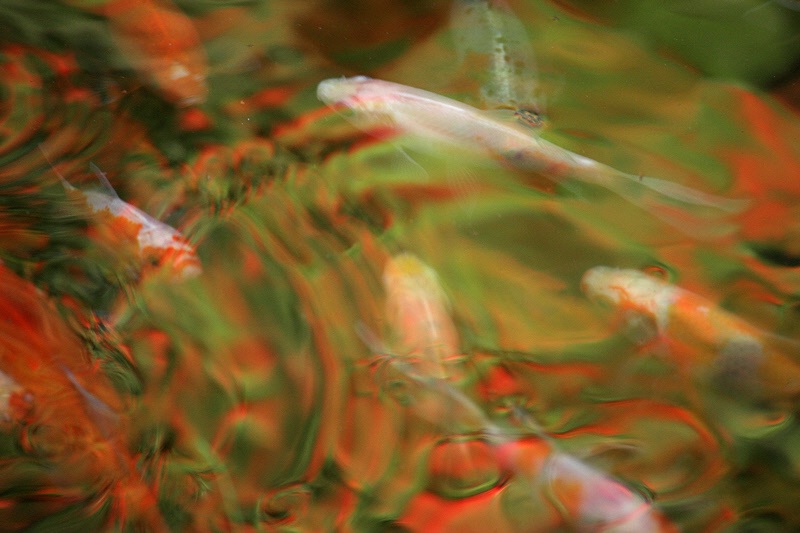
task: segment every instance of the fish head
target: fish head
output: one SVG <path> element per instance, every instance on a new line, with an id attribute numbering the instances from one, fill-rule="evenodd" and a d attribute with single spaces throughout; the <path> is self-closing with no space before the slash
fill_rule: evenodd
<path id="1" fill-rule="evenodd" d="M 633 303 L 643 304 L 657 299 L 660 294 L 665 291 L 666 283 L 642 271 L 631 269 L 625 269 L 602 266 L 598 266 L 590 269 L 585 273 L 581 281 L 581 288 L 589 299 L 603 305 L 618 307 Z"/>
<path id="2" fill-rule="evenodd" d="M 436 271 L 411 253 L 402 253 L 390 259 L 385 266 L 383 276 L 383 282 L 389 298 L 389 306 L 396 306 L 402 302 L 416 301 L 427 307 L 433 306 L 437 309 L 446 310 L 448 306 L 448 300 L 440 284 Z"/>
<path id="3" fill-rule="evenodd" d="M 642 271 L 599 266 L 589 269 L 584 275 L 581 283 L 583 292 L 595 303 L 613 312 L 628 336 L 639 342 L 647 341 L 664 332 L 668 326 L 670 313 L 681 293 L 680 289 Z"/>
<path id="4" fill-rule="evenodd" d="M 436 285 L 436 275 L 434 270 L 423 262 L 416 256 L 410 253 L 402 253 L 395 256 L 388 261 L 384 270 L 384 283 L 388 289 L 398 285 L 399 281 L 408 279 L 425 280 L 427 285 Z"/>
<path id="5" fill-rule="evenodd" d="M 628 282 L 630 276 L 629 272 L 633 272 L 605 266 L 598 266 L 590 269 L 583 276 L 581 282 L 581 288 L 585 295 L 592 301 L 613 307 L 617 307 L 622 301 L 627 290 Z"/>
<path id="6" fill-rule="evenodd" d="M 365 76 L 357 76 L 348 78 L 333 78 L 321 81 L 317 88 L 317 95 L 320 100 L 328 105 L 338 107 L 342 106 L 352 108 L 357 108 L 366 94 L 370 92 L 370 87 L 378 81 Z"/>
<path id="7" fill-rule="evenodd" d="M 391 106 L 397 99 L 393 88 L 394 84 L 385 81 L 373 79 L 365 76 L 356 76 L 348 78 L 339 78 L 324 80 L 318 85 L 317 95 L 320 100 L 337 111 L 348 110 L 352 112 L 354 116 L 346 118 L 354 121 L 358 127 L 385 126 L 391 126 L 395 124 Z"/>

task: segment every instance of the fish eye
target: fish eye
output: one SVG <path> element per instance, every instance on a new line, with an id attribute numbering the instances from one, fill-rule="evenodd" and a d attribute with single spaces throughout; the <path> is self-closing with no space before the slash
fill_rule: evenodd
<path id="1" fill-rule="evenodd" d="M 664 281 L 669 281 L 671 277 L 669 270 L 663 266 L 655 264 L 649 265 L 643 268 L 642 271 L 649 276 Z"/>
<path id="2" fill-rule="evenodd" d="M 539 128 L 543 126 L 544 122 L 544 118 L 537 110 L 528 108 L 519 108 L 514 113 L 514 115 L 522 124 L 532 128 Z"/>

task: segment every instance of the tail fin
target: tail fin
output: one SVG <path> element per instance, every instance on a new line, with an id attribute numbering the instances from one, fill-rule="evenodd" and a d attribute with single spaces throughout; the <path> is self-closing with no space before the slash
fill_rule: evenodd
<path id="1" fill-rule="evenodd" d="M 76 190 L 76 188 L 69 183 L 52 163 L 45 150 L 43 147 L 43 143 L 41 143 L 37 146 L 44 158 L 47 163 L 59 179 L 66 190 Z"/>
<path id="2" fill-rule="evenodd" d="M 707 193 L 672 182 L 651 177 L 637 176 L 620 172 L 606 176 L 603 184 L 617 194 L 686 234 L 699 239 L 713 239 L 723 237 L 736 231 L 737 225 L 731 221 L 730 217 L 745 210 L 749 204 L 748 200 L 726 198 Z"/>

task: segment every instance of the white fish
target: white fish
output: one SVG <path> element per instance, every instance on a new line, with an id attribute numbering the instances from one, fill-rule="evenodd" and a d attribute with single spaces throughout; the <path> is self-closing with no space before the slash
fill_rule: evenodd
<path id="1" fill-rule="evenodd" d="M 591 159 L 569 151 L 532 134 L 530 129 L 518 123 L 504 121 L 491 114 L 434 93 L 395 83 L 357 76 L 349 78 L 327 79 L 318 84 L 317 94 L 319 99 L 335 109 L 348 108 L 355 114 L 354 124 L 365 129 L 388 125 L 415 138 L 414 148 L 436 153 L 444 146 L 496 160 L 519 170 L 539 173 L 554 180 L 574 179 L 602 186 L 684 230 L 700 236 L 704 228 L 698 221 L 695 228 L 688 219 L 696 216 L 675 210 L 700 209 L 699 216 L 741 211 L 747 202 L 723 198 L 664 180 L 625 173 Z M 712 235 L 717 228 L 711 228 Z"/>
<path id="2" fill-rule="evenodd" d="M 649 533 L 678 531 L 673 524 L 665 518 L 654 505 L 619 481 L 575 457 L 559 451 L 557 445 L 546 435 L 536 430 L 536 446 L 530 447 L 530 439 L 519 440 L 492 422 L 475 402 L 451 384 L 441 378 L 421 376 L 399 357 L 389 361 L 389 368 L 405 381 L 405 397 L 403 403 L 418 416 L 433 424 L 446 434 L 480 434 L 491 447 L 496 461 L 520 479 L 531 484 L 530 497 L 534 500 L 550 500 L 563 513 L 563 518 L 575 531 L 584 532 Z M 532 455 L 530 450 L 535 450 L 538 455 Z"/>
<path id="3" fill-rule="evenodd" d="M 554 499 L 560 503 L 571 518 L 576 531 L 597 531 L 623 533 L 674 532 L 678 530 L 647 501 L 624 485 L 596 469 L 564 453 L 554 452 L 546 460 L 538 482 Z"/>

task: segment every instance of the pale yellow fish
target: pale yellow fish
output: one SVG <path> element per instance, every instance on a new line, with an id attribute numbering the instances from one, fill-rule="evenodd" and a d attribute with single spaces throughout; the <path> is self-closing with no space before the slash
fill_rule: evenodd
<path id="1" fill-rule="evenodd" d="M 386 294 L 386 314 L 396 338 L 396 351 L 414 359 L 416 371 L 423 376 L 446 378 L 445 360 L 458 354 L 458 334 L 450 316 L 448 300 L 439 283 L 437 273 L 413 254 L 405 253 L 392 257 L 385 267 L 383 277 Z"/>

